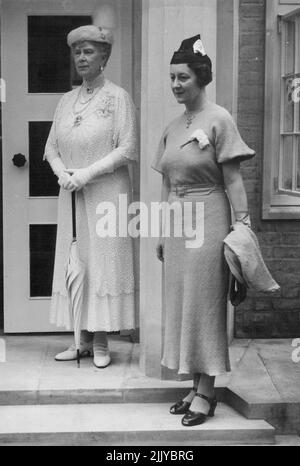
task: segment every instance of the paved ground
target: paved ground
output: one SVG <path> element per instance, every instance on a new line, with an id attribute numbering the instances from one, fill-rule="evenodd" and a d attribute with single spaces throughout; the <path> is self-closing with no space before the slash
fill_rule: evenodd
<path id="1" fill-rule="evenodd" d="M 48 390 L 109 389 L 132 388 L 157 388 L 182 385 L 178 382 L 163 381 L 145 377 L 139 368 L 139 345 L 131 343 L 129 337 L 110 336 L 110 347 L 112 358 L 112 364 L 103 370 L 93 366 L 92 358 L 82 358 L 80 370 L 75 361 L 65 362 L 55 362 L 54 355 L 65 349 L 72 341 L 72 337 L 64 335 L 52 335 L 50 336 L 4 336 L 6 343 L 6 363 L 0 363 L 0 391 L 22 390 L 37 391 Z M 190 386 L 190 382 L 181 382 L 185 385 Z"/>
<path id="2" fill-rule="evenodd" d="M 0 391 L 35 390 L 55 390 L 123 388 L 138 388 L 189 387 L 191 382 L 165 381 L 144 376 L 139 367 L 139 345 L 131 343 L 128 337 L 110 336 L 110 345 L 112 356 L 112 364 L 104 370 L 94 368 L 91 357 L 82 359 L 81 368 L 77 369 L 76 362 L 55 362 L 53 357 L 71 343 L 72 337 L 67 335 L 28 336 L 2 336 L 6 343 L 6 362 L 0 362 Z M 300 363 L 292 362 L 292 340 L 237 340 L 231 345 L 230 354 L 232 372 L 217 378 L 216 385 L 220 387 L 229 387 L 242 396 L 246 396 L 248 400 L 264 402 L 300 402 Z"/>
<path id="3" fill-rule="evenodd" d="M 292 354 L 295 349 L 292 345 L 292 340 L 261 340 L 235 341 L 231 349 L 231 358 L 233 363 L 234 369 L 228 380 L 227 386 L 240 395 L 249 402 L 257 402 L 262 403 L 267 402 L 296 403 L 300 403 L 300 363 L 293 362 L 292 358 Z"/>
<path id="4" fill-rule="evenodd" d="M 87 399 L 81 399 L 84 403 L 88 402 L 88 396 L 98 395 L 100 399 L 107 394 L 107 402 L 120 401 L 116 398 L 123 396 L 132 389 L 141 389 L 141 402 L 147 402 L 156 390 L 175 388 L 190 387 L 190 381 L 181 381 L 160 380 L 144 376 L 139 367 L 139 345 L 131 343 L 128 337 L 110 336 L 110 345 L 113 363 L 103 371 L 94 367 L 91 358 L 82 359 L 80 370 L 74 362 L 54 362 L 54 355 L 63 350 L 72 340 L 71 335 L 29 336 L 2 336 L 6 344 L 6 361 L 0 363 L 0 404 L 6 405 L 5 399 L 10 400 L 10 404 L 23 404 L 23 397 L 26 392 L 27 404 L 38 402 L 47 403 L 54 393 L 61 393 L 63 404 L 66 391 L 75 396 L 69 402 L 76 399 L 76 395 L 87 393 Z M 249 402 L 256 403 L 290 403 L 300 403 L 300 364 L 292 361 L 292 340 L 237 340 L 231 345 L 230 352 L 232 372 L 217 378 L 216 385 L 220 387 L 227 387 Z M 276 436 L 277 445 L 300 445 L 300 438 L 294 435 L 291 436 Z M 38 399 L 41 394 L 48 395 L 48 399 Z M 4 359 L 2 351 L 0 359 Z"/>

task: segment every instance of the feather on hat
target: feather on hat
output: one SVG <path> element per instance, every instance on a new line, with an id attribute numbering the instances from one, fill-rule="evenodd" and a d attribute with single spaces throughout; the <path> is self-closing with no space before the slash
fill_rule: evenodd
<path id="1" fill-rule="evenodd" d="M 113 44 L 114 40 L 113 30 L 114 30 L 116 26 L 116 22 L 115 13 L 113 9 L 110 5 L 104 5 L 96 9 L 92 15 L 93 19 L 93 25 L 88 25 L 79 27 L 69 32 L 67 36 L 67 42 L 70 47 L 77 42 L 88 41 L 92 41 Z"/>
<path id="2" fill-rule="evenodd" d="M 182 42 L 179 49 L 174 53 L 171 60 L 171 64 L 177 64 L 198 63 L 207 63 L 211 68 L 212 64 L 211 61 L 206 52 L 202 43 L 200 34 L 192 37 L 184 40 Z"/>

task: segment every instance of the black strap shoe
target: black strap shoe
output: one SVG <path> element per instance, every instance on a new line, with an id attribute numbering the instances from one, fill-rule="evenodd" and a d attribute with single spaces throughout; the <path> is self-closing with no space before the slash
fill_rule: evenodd
<path id="1" fill-rule="evenodd" d="M 197 396 L 206 400 L 209 404 L 210 408 L 208 414 L 207 414 L 200 412 L 196 412 L 188 410 L 184 417 L 182 419 L 182 424 L 187 427 L 192 426 L 200 425 L 204 423 L 206 421 L 207 417 L 213 417 L 217 404 L 217 399 L 215 398 L 209 398 L 206 396 L 198 393 L 197 392 L 195 396 Z"/>
<path id="2" fill-rule="evenodd" d="M 186 414 L 188 411 L 192 403 L 181 400 L 175 404 L 171 406 L 170 411 L 171 414 L 178 415 Z M 191 389 L 194 390 L 196 393 L 196 388 L 194 387 Z"/>

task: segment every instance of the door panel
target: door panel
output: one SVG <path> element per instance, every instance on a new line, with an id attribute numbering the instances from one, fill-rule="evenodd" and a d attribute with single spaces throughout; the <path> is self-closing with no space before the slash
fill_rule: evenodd
<path id="1" fill-rule="evenodd" d="M 71 62 L 70 51 L 66 44 L 66 34 L 75 27 L 90 23 L 93 10 L 102 1 L 91 0 L 66 2 L 59 0 L 48 1 L 42 0 L 3 0 L 1 4 L 1 58 L 2 73 L 6 86 L 6 101 L 3 105 L 2 125 L 3 129 L 4 269 L 4 332 L 45 332 L 63 330 L 50 325 L 48 321 L 57 219 L 57 187 L 56 180 L 46 163 L 42 162 L 43 150 L 56 106 L 62 94 L 70 89 L 79 82 Z M 118 25 L 112 55 L 106 71 L 106 77 L 132 93 L 132 33 L 131 0 L 114 0 L 106 1 L 102 3 L 111 3 L 115 8 Z M 15 166 L 12 162 L 13 155 L 22 153 L 26 158 L 26 165 L 19 167 Z"/>
<path id="2" fill-rule="evenodd" d="M 71 30 L 85 24 L 91 24 L 91 16 L 64 16 L 53 15 L 49 16 L 37 15 L 28 15 L 28 93 L 63 93 L 69 91 L 72 85 L 80 83 L 79 76 L 74 76 L 71 57 L 70 50 L 66 42 L 67 33 Z"/>
<path id="3" fill-rule="evenodd" d="M 56 225 L 29 224 L 29 240 L 30 262 L 30 271 L 29 276 L 30 298 L 49 297 L 51 296 L 53 271 L 54 265 L 54 258 L 56 235 Z"/>
<path id="4" fill-rule="evenodd" d="M 35 197 L 45 197 L 58 196 L 59 190 L 59 186 L 57 182 L 57 178 L 53 173 L 49 164 L 44 162 L 41 157 L 52 123 L 51 121 L 30 121 L 28 130 L 29 142 L 29 152 L 30 156 L 29 163 L 29 194 L 30 198 Z"/>

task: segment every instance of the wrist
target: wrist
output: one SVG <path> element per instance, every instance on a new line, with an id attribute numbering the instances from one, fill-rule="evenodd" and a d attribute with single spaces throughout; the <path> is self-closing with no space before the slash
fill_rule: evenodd
<path id="1" fill-rule="evenodd" d="M 88 182 L 92 181 L 94 179 L 103 174 L 102 164 L 100 162 L 102 161 L 99 161 L 94 164 L 90 165 L 91 166 L 86 167 L 86 177 L 88 180 Z"/>
<path id="2" fill-rule="evenodd" d="M 249 212 L 248 210 L 244 210 L 238 211 L 234 210 L 234 213 L 236 220 L 239 220 L 244 218 L 248 216 L 249 216 Z"/>
<path id="3" fill-rule="evenodd" d="M 89 167 L 85 167 L 87 168 L 83 168 L 81 173 L 84 184 L 87 184 L 92 181 L 95 176 L 92 169 Z"/>
<path id="4" fill-rule="evenodd" d="M 236 218 L 236 222 L 241 223 L 249 227 L 251 227 L 251 222 L 249 213 L 248 213 L 243 216 L 239 217 Z"/>
<path id="5" fill-rule="evenodd" d="M 56 158 L 49 162 L 50 166 L 51 166 L 52 170 L 57 177 L 58 178 L 59 178 L 64 174 L 65 170 L 65 166 L 62 161 L 60 157 L 56 157 Z"/>

